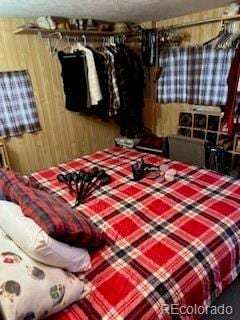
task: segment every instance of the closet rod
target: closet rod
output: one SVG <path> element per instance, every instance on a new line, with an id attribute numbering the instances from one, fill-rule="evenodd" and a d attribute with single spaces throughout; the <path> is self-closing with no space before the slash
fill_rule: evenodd
<path id="1" fill-rule="evenodd" d="M 113 37 L 120 38 L 124 38 L 125 41 L 131 41 L 134 39 L 140 41 L 140 33 L 132 33 L 130 38 L 128 34 L 114 33 L 109 33 L 111 32 L 101 34 L 100 32 L 98 33 L 91 33 L 93 34 L 81 32 L 82 33 L 76 33 L 74 34 L 58 31 L 49 33 L 38 31 L 37 36 L 38 34 L 38 38 L 42 39 L 46 39 L 46 38 L 50 40 L 53 39 L 65 39 L 69 37 L 70 38 L 79 38 L 86 37 L 86 39 L 98 42 L 98 41 L 102 41 L 105 38 Z"/>
<path id="2" fill-rule="evenodd" d="M 67 35 L 72 36 L 76 36 L 84 34 L 86 36 L 106 37 L 111 36 L 125 35 L 127 37 L 135 37 L 139 35 L 139 32 L 122 32 L 124 33 L 113 31 L 100 31 L 74 30 L 51 30 L 39 28 L 26 28 L 20 27 L 12 33 L 19 35 L 32 35 L 41 34 L 47 36 L 52 34 L 58 32 L 62 34 L 62 36 Z"/>
<path id="3" fill-rule="evenodd" d="M 237 16 L 227 17 L 222 17 L 206 19 L 195 21 L 189 22 L 173 25 L 171 25 L 165 28 L 170 28 L 179 29 L 188 27 L 192 26 L 196 26 L 198 25 L 212 23 L 217 22 L 221 22 L 235 20 L 240 20 L 240 15 L 235 15 Z M 165 27 L 159 27 L 158 30 L 161 30 Z"/>

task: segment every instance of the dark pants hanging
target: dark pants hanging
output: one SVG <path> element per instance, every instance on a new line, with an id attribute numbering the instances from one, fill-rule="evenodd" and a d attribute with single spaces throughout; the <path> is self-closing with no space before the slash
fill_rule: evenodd
<path id="1" fill-rule="evenodd" d="M 63 80 L 65 96 L 66 98 L 65 103 L 66 109 L 76 112 L 84 112 L 87 108 L 87 82 L 85 70 L 86 59 L 85 54 L 79 51 L 73 54 L 64 53 L 63 51 L 58 52 L 58 57 L 62 67 L 62 73 L 61 73 Z"/>

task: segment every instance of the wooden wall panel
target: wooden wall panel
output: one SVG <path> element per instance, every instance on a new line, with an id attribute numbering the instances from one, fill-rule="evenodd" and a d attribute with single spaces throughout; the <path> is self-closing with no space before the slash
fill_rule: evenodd
<path id="1" fill-rule="evenodd" d="M 177 127 L 179 112 L 185 110 L 191 109 L 192 106 L 185 104 L 163 104 L 165 105 L 156 104 L 154 108 L 155 108 L 156 122 L 155 132 L 161 136 L 166 136 L 177 132 Z M 213 22 L 215 23 L 206 24 L 180 29 L 179 32 L 188 32 L 190 36 L 190 40 L 187 44 L 197 45 L 205 42 L 211 39 L 216 36 L 219 32 L 221 28 L 221 22 Z M 157 22 L 157 27 L 162 27 L 171 26 L 177 24 L 211 18 L 217 17 L 221 17 L 221 16 L 225 8 L 217 8 L 219 9 L 210 10 L 197 13 L 174 18 Z"/>
<path id="2" fill-rule="evenodd" d="M 114 137 L 119 134 L 119 128 L 111 121 L 105 122 L 100 119 L 81 115 L 68 111 L 64 107 L 64 98 L 60 68 L 57 57 L 53 57 L 49 55 L 47 47 L 47 40 L 39 40 L 36 36 L 12 35 L 17 26 L 24 24 L 24 19 L 0 19 L 0 71 L 10 71 L 27 69 L 31 77 L 36 101 L 42 127 L 42 131 L 32 134 L 27 133 L 21 136 L 5 139 L 11 163 L 13 169 L 23 173 L 35 171 L 41 168 L 48 167 L 59 163 L 82 155 L 88 153 L 114 145 Z"/>

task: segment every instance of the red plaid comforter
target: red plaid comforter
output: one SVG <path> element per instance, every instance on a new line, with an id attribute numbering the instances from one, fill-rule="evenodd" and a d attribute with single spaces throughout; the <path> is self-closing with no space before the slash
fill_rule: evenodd
<path id="1" fill-rule="evenodd" d="M 112 183 L 94 192 L 87 202 L 77 208 L 107 234 L 108 245 L 91 254 L 93 268 L 88 272 L 87 277 L 92 287 L 91 293 L 84 299 L 63 312 L 51 317 L 51 319 L 66 320 L 103 319 L 107 320 L 130 319 L 172 319 L 167 306 L 174 306 L 174 313 L 182 306 L 207 306 L 237 277 L 239 266 L 240 222 L 240 182 L 232 178 L 167 159 L 126 149 L 116 148 L 109 150 L 100 151 L 49 169 L 34 173 L 31 177 L 48 190 L 71 204 L 75 202 L 65 185 L 57 181 L 56 175 L 61 172 L 91 168 L 96 165 L 106 170 L 112 177 Z M 143 157 L 146 163 L 160 164 L 165 163 L 178 171 L 175 181 L 159 183 L 147 177 L 139 182 L 132 181 L 131 164 Z M 180 317 L 185 320 L 200 319 L 200 314 L 187 315 L 183 313 Z"/>

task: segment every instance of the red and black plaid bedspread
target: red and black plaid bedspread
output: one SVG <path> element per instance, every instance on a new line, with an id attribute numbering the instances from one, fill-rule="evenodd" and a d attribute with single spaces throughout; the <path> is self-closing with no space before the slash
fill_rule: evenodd
<path id="1" fill-rule="evenodd" d="M 240 182 L 232 178 L 167 159 L 126 149 L 116 148 L 109 150 L 100 151 L 49 169 L 43 170 L 31 175 L 43 186 L 66 201 L 71 205 L 75 202 L 65 185 L 57 181 L 56 176 L 60 172 L 89 169 L 96 165 L 106 170 L 112 176 L 112 183 L 94 192 L 87 202 L 77 208 L 107 234 L 108 245 L 91 254 L 93 268 L 88 272 L 87 277 L 92 287 L 91 295 L 58 315 L 52 316 L 51 319 L 68 320 L 101 319 L 108 320 L 170 319 L 166 305 L 191 306 L 209 305 L 237 276 L 239 267 L 240 221 Z M 139 182 L 132 181 L 131 164 L 143 156 L 146 163 L 160 164 L 165 163 L 178 171 L 175 181 L 159 183 L 147 177 Z M 199 315 L 188 316 L 183 314 L 181 319 L 199 319 Z"/>

